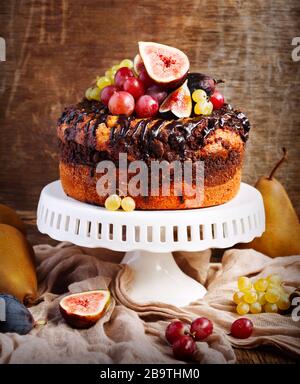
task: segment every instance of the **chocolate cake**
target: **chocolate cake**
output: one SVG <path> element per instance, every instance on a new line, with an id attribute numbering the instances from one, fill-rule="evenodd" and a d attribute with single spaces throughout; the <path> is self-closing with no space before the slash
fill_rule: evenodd
<path id="1" fill-rule="evenodd" d="M 110 104 L 106 105 L 101 101 L 85 99 L 78 104 L 66 108 L 58 122 L 57 133 L 60 151 L 60 176 L 63 188 L 67 195 L 84 202 L 103 206 L 108 195 L 99 195 L 96 187 L 99 176 L 96 165 L 103 160 L 112 162 L 116 167 L 118 179 L 123 171 L 119 165 L 119 153 L 126 154 L 129 164 L 137 160 L 143 160 L 148 168 L 149 186 L 151 182 L 150 164 L 154 161 L 164 162 L 170 164 L 175 161 L 182 163 L 188 161 L 195 165 L 197 161 L 204 161 L 203 199 L 198 200 L 184 193 L 180 197 L 172 192 L 170 196 L 164 196 L 162 192 L 163 176 L 157 189 L 145 196 L 134 196 L 136 208 L 144 210 L 185 209 L 212 206 L 224 203 L 233 198 L 239 190 L 245 146 L 250 127 L 247 117 L 240 111 L 232 108 L 229 104 L 223 103 L 206 115 L 195 113 L 195 108 L 185 117 L 177 117 L 172 110 L 167 112 L 160 110 L 154 116 L 139 117 L 135 111 L 127 116 L 123 114 L 112 114 Z M 176 180 L 170 172 L 170 187 L 173 192 L 182 181 Z M 193 175 L 192 186 L 197 188 L 196 176 Z M 128 184 L 134 175 L 127 174 Z M 117 185 L 118 190 L 122 195 L 122 185 Z M 207 96 L 210 91 L 206 89 Z"/>

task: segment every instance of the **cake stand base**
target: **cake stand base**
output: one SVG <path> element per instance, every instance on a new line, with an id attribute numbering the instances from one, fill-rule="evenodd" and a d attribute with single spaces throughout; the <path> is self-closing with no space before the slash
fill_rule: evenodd
<path id="1" fill-rule="evenodd" d="M 182 272 L 176 263 L 171 252 L 167 253 L 155 253 L 137 250 L 135 251 L 127 252 L 121 264 L 127 264 L 134 272 L 128 293 L 128 296 L 135 302 L 143 304 L 151 302 L 161 302 L 173 305 L 179 307 L 185 306 L 194 301 L 203 297 L 207 290 L 199 283 Z"/>
<path id="2" fill-rule="evenodd" d="M 161 211 L 141 211 L 125 212 L 120 210 L 116 211 L 109 211 L 104 208 L 83 203 L 66 196 L 59 181 L 55 181 L 44 188 L 40 197 L 37 215 L 37 224 L 40 231 L 59 241 L 67 241 L 80 246 L 92 248 L 105 248 L 121 252 L 127 252 L 123 262 L 129 265 L 135 273 L 129 295 L 135 302 L 144 303 L 156 301 L 181 307 L 204 296 L 205 288 L 197 282 L 183 273 L 176 264 L 171 252 L 180 251 L 194 252 L 212 248 L 228 248 L 240 242 L 249 242 L 264 232 L 265 226 L 265 215 L 262 197 L 258 190 L 242 182 L 239 193 L 231 200 L 223 205 L 198 209 Z"/>

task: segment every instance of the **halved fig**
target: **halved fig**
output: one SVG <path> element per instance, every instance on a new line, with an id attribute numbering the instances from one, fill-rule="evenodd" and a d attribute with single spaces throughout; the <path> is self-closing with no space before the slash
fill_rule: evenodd
<path id="1" fill-rule="evenodd" d="M 170 94 L 163 102 L 160 107 L 159 112 L 163 113 L 171 111 L 173 114 L 179 118 L 188 117 L 191 115 L 192 109 L 192 101 L 190 91 L 187 85 L 187 80 L 177 89 Z"/>
<path id="2" fill-rule="evenodd" d="M 94 291 L 90 291 L 72 294 L 65 296 L 60 302 L 59 306 L 61 314 L 69 325 L 75 328 L 88 328 L 95 324 L 103 315 L 110 301 L 110 292 L 107 290 L 96 290 Z"/>
<path id="3" fill-rule="evenodd" d="M 176 48 L 165 45 L 152 42 L 139 42 L 139 49 L 140 55 L 149 76 L 157 83 L 167 85 L 171 87 L 173 83 L 178 84 L 179 81 L 184 80 L 189 69 L 189 61 L 187 56 L 183 52 Z"/>
<path id="4" fill-rule="evenodd" d="M 133 64 L 133 68 L 136 74 L 139 75 L 139 74 L 145 67 L 141 57 L 140 54 L 137 54 L 134 58 Z"/>

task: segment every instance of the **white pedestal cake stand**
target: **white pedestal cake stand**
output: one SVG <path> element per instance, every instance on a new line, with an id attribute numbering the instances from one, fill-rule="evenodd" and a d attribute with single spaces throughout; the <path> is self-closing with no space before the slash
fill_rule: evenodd
<path id="1" fill-rule="evenodd" d="M 113 250 L 127 252 L 122 262 L 128 264 L 135 272 L 129 293 L 130 297 L 137 302 L 144 303 L 157 301 L 178 306 L 184 306 L 204 296 L 206 291 L 203 286 L 183 273 L 176 264 L 171 252 L 176 251 L 199 251 L 211 248 L 226 248 L 240 242 L 248 242 L 263 233 L 265 226 L 265 218 L 263 202 L 260 194 L 255 188 L 243 183 L 237 196 L 228 203 L 215 207 L 187 210 L 159 211 L 136 211 L 130 212 L 118 211 L 112 212 L 103 208 L 79 202 L 65 195 L 59 181 L 55 181 L 44 188 L 41 193 L 37 215 L 37 224 L 40 231 L 59 241 L 68 241 L 80 246 L 95 248 L 101 247 Z"/>

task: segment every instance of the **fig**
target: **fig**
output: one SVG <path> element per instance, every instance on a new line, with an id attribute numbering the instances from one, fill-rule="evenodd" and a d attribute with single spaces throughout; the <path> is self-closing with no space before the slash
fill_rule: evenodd
<path id="1" fill-rule="evenodd" d="M 20 218 L 16 212 L 16 211 L 9 207 L 3 204 L 0 204 L 0 223 L 11 225 L 19 230 L 25 235 L 26 235 L 26 229 L 25 225 Z"/>
<path id="2" fill-rule="evenodd" d="M 190 91 L 187 85 L 187 80 L 177 89 L 170 94 L 163 102 L 160 107 L 159 112 L 163 113 L 171 111 L 173 114 L 179 118 L 188 117 L 191 115 L 192 109 L 192 101 Z"/>
<path id="3" fill-rule="evenodd" d="M 159 84 L 168 85 L 171 89 L 173 84 L 178 84 L 184 80 L 189 69 L 189 61 L 187 56 L 183 52 L 176 48 L 165 45 L 152 42 L 139 42 L 139 50 L 141 58 L 148 74 L 152 80 Z"/>
<path id="4" fill-rule="evenodd" d="M 141 57 L 140 54 L 137 54 L 134 59 L 133 63 L 133 67 L 134 71 L 138 76 L 140 73 L 145 67 Z"/>
<path id="5" fill-rule="evenodd" d="M 107 290 L 96 290 L 94 291 L 90 291 L 72 294 L 65 296 L 60 302 L 59 306 L 61 314 L 69 325 L 75 328 L 88 328 L 95 324 L 103 315 L 110 301 L 110 292 Z"/>
<path id="6" fill-rule="evenodd" d="M 151 96 L 155 99 L 156 99 L 159 104 L 161 104 L 163 100 L 167 97 L 167 93 L 165 89 L 162 87 L 158 85 L 152 85 L 147 89 L 146 94 Z"/>
<path id="7" fill-rule="evenodd" d="M 191 93 L 191 94 L 197 89 L 201 89 L 205 91 L 208 96 L 212 95 L 215 89 L 217 83 L 221 82 L 223 81 L 217 81 L 211 77 L 207 75 L 200 73 L 189 73 L 187 77 L 188 81 L 188 86 Z"/>
<path id="8" fill-rule="evenodd" d="M 37 281 L 34 258 L 34 252 L 31 246 L 28 242 L 25 237 L 18 229 L 6 224 L 0 224 L 0 292 L 6 293 L 15 296 L 18 300 L 26 305 L 33 304 L 37 297 Z"/>
<path id="9" fill-rule="evenodd" d="M 5 294 L 0 294 L 0 332 L 3 333 L 11 332 L 21 334 L 19 335 L 24 335 L 31 331 L 34 325 L 34 321 L 33 317 L 28 309 L 22 304 L 13 296 Z"/>

